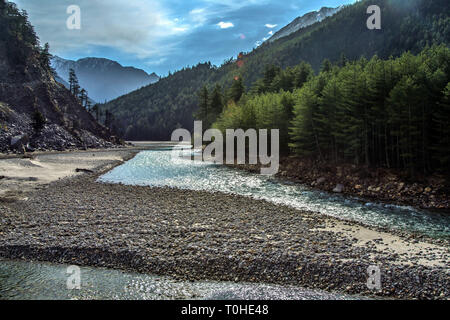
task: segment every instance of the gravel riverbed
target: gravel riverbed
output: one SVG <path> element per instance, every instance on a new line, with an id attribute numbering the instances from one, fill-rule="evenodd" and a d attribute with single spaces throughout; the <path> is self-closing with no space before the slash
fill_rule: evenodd
<path id="1" fill-rule="evenodd" d="M 401 298 L 450 299 L 450 272 L 449 247 L 446 241 L 391 234 L 318 214 L 299 210 L 241 196 L 166 188 L 157 188 L 97 183 L 95 179 L 123 161 L 101 161 L 93 174 L 83 174 L 53 182 L 29 193 L 26 200 L 9 203 L 0 202 L 0 257 L 9 259 L 32 260 L 114 268 L 171 277 L 182 280 L 208 280 L 271 283 L 321 289 L 352 294 Z M 367 288 L 367 267 L 378 264 L 381 271 L 381 291 L 374 291 Z M 126 160 L 135 155 L 134 151 L 117 151 Z M 401 246 L 402 250 L 391 250 L 391 242 Z M 360 235 L 373 235 L 362 241 Z"/>

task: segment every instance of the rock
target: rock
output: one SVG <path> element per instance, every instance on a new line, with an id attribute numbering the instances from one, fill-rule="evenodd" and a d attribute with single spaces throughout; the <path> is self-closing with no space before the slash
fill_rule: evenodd
<path id="1" fill-rule="evenodd" d="M 324 183 L 326 180 L 324 177 L 320 177 L 322 178 L 317 179 L 316 184 L 317 185 Z"/>
<path id="2" fill-rule="evenodd" d="M 25 147 L 26 152 L 35 152 L 35 148 L 31 147 L 28 143 Z"/>
<path id="3" fill-rule="evenodd" d="M 432 190 L 432 188 L 428 187 L 426 188 L 425 188 L 424 192 L 426 193 L 430 193 Z"/>
<path id="4" fill-rule="evenodd" d="M 87 169 L 83 169 L 77 168 L 76 171 L 77 173 L 81 172 L 86 173 L 94 173 L 94 171 Z"/>
<path id="5" fill-rule="evenodd" d="M 19 135 L 11 137 L 11 139 L 10 146 L 14 149 L 19 149 L 23 148 L 23 146 L 28 144 L 29 139 L 27 134 L 21 134 L 23 135 Z"/>
<path id="6" fill-rule="evenodd" d="M 362 189 L 362 186 L 360 185 L 355 185 L 355 187 L 354 188 L 358 190 Z"/>
<path id="7" fill-rule="evenodd" d="M 337 184 L 335 188 L 334 187 L 333 192 L 338 193 L 342 193 L 344 190 L 344 185 L 340 184 Z"/>
<path id="8" fill-rule="evenodd" d="M 399 183 L 397 188 L 397 192 L 399 192 L 404 188 L 405 184 L 406 183 L 400 182 L 402 183 Z"/>

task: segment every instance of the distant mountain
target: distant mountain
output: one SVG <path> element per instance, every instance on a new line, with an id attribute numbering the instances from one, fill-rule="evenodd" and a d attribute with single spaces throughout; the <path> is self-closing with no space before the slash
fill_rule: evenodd
<path id="1" fill-rule="evenodd" d="M 109 101 L 123 95 L 131 92 L 142 87 L 159 81 L 159 76 L 154 73 L 148 75 L 145 71 L 131 67 L 124 67 L 117 62 L 108 59 L 100 58 L 84 58 L 77 61 L 68 60 L 55 56 L 51 62 L 52 66 L 56 71 L 59 77 L 67 83 L 69 79 L 69 69 L 74 69 L 82 88 L 86 89 L 90 98 L 95 101 L 100 102 Z"/>
<path id="2" fill-rule="evenodd" d="M 285 37 L 301 29 L 309 26 L 315 23 L 320 22 L 326 18 L 333 15 L 339 11 L 344 7 L 340 6 L 336 8 L 323 7 L 318 11 L 311 12 L 297 18 L 289 24 L 274 34 L 268 41 L 272 42 L 283 37 Z"/>

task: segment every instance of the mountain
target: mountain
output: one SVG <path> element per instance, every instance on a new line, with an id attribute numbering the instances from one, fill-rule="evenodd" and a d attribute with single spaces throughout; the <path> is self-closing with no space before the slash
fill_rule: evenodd
<path id="1" fill-rule="evenodd" d="M 19 11 L 14 3 L 0 0 L 0 151 L 4 152 L 12 150 L 18 151 L 40 149 L 40 150 L 95 147 L 112 146 L 115 140 L 108 129 L 98 124 L 92 116 L 83 108 L 78 100 L 62 85 L 55 81 L 49 59 L 48 46 L 41 48 L 37 37 L 24 12 Z"/>
<path id="2" fill-rule="evenodd" d="M 276 40 L 289 35 L 299 30 L 321 21 L 328 17 L 333 15 L 343 8 L 342 6 L 335 8 L 324 7 L 317 11 L 311 12 L 297 18 L 289 24 L 274 34 L 268 41 L 272 42 Z"/>
<path id="3" fill-rule="evenodd" d="M 254 83 L 263 76 L 266 66 L 274 65 L 280 68 L 293 67 L 304 61 L 308 62 L 317 73 L 325 59 L 338 64 L 344 57 L 349 60 L 355 60 L 361 57 L 371 58 L 374 54 L 385 60 L 391 56 L 397 57 L 406 52 L 418 53 L 428 46 L 435 44 L 450 45 L 450 4 L 448 0 L 363 0 L 343 7 L 332 16 L 271 42 L 267 41 L 253 51 L 239 55 L 238 61 L 231 59 L 218 68 L 206 63 L 174 73 L 156 83 L 121 97 L 101 106 L 102 110 L 111 112 L 115 118 L 118 131 L 127 139 L 170 139 L 172 131 L 180 126 L 192 131 L 194 117 L 192 116 L 198 105 L 198 93 L 205 84 L 211 90 L 217 83 L 226 91 L 237 78 L 242 79 L 247 90 L 251 89 Z M 367 8 L 371 5 L 378 5 L 382 10 L 382 30 L 368 30 L 367 25 Z"/>
<path id="4" fill-rule="evenodd" d="M 90 98 L 95 101 L 100 102 L 108 101 L 147 85 L 157 82 L 160 78 L 155 73 L 149 74 L 142 70 L 131 67 L 124 67 L 117 62 L 108 59 L 100 58 L 84 58 L 76 61 L 63 59 L 56 55 L 51 61 L 52 66 L 56 71 L 59 77 L 67 83 L 69 79 L 69 70 L 74 69 L 80 83 L 81 87 L 87 90 Z"/>

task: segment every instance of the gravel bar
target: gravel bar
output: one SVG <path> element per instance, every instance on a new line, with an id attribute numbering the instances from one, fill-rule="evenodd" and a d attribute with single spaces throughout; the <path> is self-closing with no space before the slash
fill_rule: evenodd
<path id="1" fill-rule="evenodd" d="M 97 177 L 123 162 L 117 161 L 102 162 L 93 174 L 84 174 L 50 183 L 38 190 L 29 193 L 27 200 L 10 203 L 0 203 L 0 257 L 30 261 L 34 260 L 88 266 L 98 266 L 171 277 L 181 280 L 207 280 L 268 283 L 299 286 L 349 294 L 414 299 L 450 299 L 449 247 L 447 242 L 426 240 L 441 249 L 439 255 L 431 248 L 422 250 L 412 257 L 381 249 L 377 244 L 378 239 L 361 245 L 358 239 L 350 237 L 344 232 L 333 231 L 333 226 L 357 228 L 358 224 L 257 200 L 235 195 L 164 188 L 156 188 L 96 183 Z M 381 291 L 369 290 L 367 267 L 377 264 L 381 269 Z M 398 235 L 409 245 L 413 246 L 420 241 L 412 236 Z M 126 153 L 126 159 L 132 158 L 137 152 L 124 150 L 116 152 Z M 420 263 L 424 260 L 438 264 Z"/>

